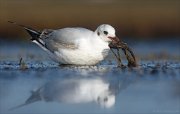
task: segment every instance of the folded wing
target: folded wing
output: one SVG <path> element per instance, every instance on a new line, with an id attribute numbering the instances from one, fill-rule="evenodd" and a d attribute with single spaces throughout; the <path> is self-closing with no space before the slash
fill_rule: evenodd
<path id="1" fill-rule="evenodd" d="M 40 39 L 44 42 L 47 49 L 51 51 L 55 51 L 59 49 L 59 48 L 64 49 L 77 49 L 79 44 L 79 41 L 82 39 L 88 39 L 90 35 L 91 36 L 93 32 L 87 29 L 83 28 L 65 28 L 56 30 L 47 29 L 43 30 L 41 36 L 40 34 Z"/>

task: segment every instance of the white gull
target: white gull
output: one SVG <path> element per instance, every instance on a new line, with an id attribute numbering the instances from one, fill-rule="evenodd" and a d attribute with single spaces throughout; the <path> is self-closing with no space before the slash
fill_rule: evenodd
<path id="1" fill-rule="evenodd" d="M 109 44 L 113 41 L 119 41 L 115 34 L 115 29 L 110 25 L 106 24 L 102 24 L 94 31 L 84 28 L 77 27 L 71 28 L 64 28 L 56 30 L 48 29 L 46 29 L 40 32 L 25 26 L 21 25 L 31 36 L 32 38 L 31 40 L 38 45 L 47 52 L 48 52 L 51 58 L 57 62 L 61 64 L 82 65 L 94 65 L 105 59 L 106 55 L 107 56 L 110 49 Z M 17 23 L 11 22 L 12 23 L 16 24 Z"/>

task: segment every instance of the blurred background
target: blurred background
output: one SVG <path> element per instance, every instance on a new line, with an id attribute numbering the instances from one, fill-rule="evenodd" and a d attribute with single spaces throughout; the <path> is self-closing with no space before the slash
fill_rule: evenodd
<path id="1" fill-rule="evenodd" d="M 169 40 L 174 39 L 178 39 L 180 35 L 180 0 L 0 0 L 0 39 L 18 39 L 29 40 L 25 37 L 30 37 L 20 28 L 12 25 L 7 22 L 8 20 L 16 22 L 22 24 L 41 30 L 45 28 L 58 29 L 58 28 L 69 27 L 77 26 L 84 27 L 94 30 L 101 24 L 106 23 L 110 24 L 115 27 L 117 31 L 117 35 L 122 38 L 122 37 L 126 37 L 132 39 L 146 40 L 153 39 L 165 39 L 165 38 Z"/>
<path id="2" fill-rule="evenodd" d="M 31 27 L 38 30 L 48 29 L 57 29 L 67 27 L 84 27 L 89 29 L 94 30 L 101 24 L 109 24 L 115 27 L 117 36 L 127 43 L 133 50 L 136 56 L 140 61 L 145 60 L 162 60 L 166 59 L 175 60 L 180 60 L 180 0 L 0 0 L 0 60 L 17 60 L 22 57 L 29 60 L 35 59 L 42 60 L 42 55 L 46 59 L 45 55 L 42 50 L 37 46 L 33 44 L 29 41 L 30 37 L 21 27 L 15 26 L 6 21 L 14 21 L 21 24 Z"/>

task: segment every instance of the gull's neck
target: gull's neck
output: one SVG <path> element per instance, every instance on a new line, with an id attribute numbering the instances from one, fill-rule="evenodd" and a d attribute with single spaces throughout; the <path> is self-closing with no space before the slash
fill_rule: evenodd
<path id="1" fill-rule="evenodd" d="M 94 35 L 93 38 L 94 36 L 93 43 L 98 45 L 101 46 L 109 47 L 108 44 L 109 46 L 109 42 L 105 42 L 101 37 L 97 35 L 97 30 L 92 34 Z"/>

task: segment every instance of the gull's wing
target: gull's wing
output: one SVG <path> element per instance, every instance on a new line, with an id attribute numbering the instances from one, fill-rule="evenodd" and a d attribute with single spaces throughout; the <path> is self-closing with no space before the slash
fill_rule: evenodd
<path id="1" fill-rule="evenodd" d="M 40 39 L 44 42 L 45 45 L 48 50 L 53 51 L 58 50 L 58 48 L 74 49 L 78 48 L 79 41 L 82 39 L 88 39 L 93 33 L 93 31 L 83 28 L 62 28 L 64 29 L 53 30 L 47 29 L 41 32 L 43 33 L 40 35 Z"/>
<path id="2" fill-rule="evenodd" d="M 35 43 L 41 47 L 42 48 L 46 50 L 53 52 L 59 48 L 72 49 L 78 48 L 79 41 L 82 39 L 86 39 L 90 38 L 91 35 L 93 35 L 93 31 L 83 28 L 77 28 L 79 27 L 73 28 L 66 28 L 55 30 L 50 29 L 46 29 L 42 31 L 38 31 L 29 27 L 19 24 L 15 23 L 17 22 L 8 21 L 8 22 L 19 26 L 23 28 L 29 33 L 31 37 L 31 41 Z"/>

